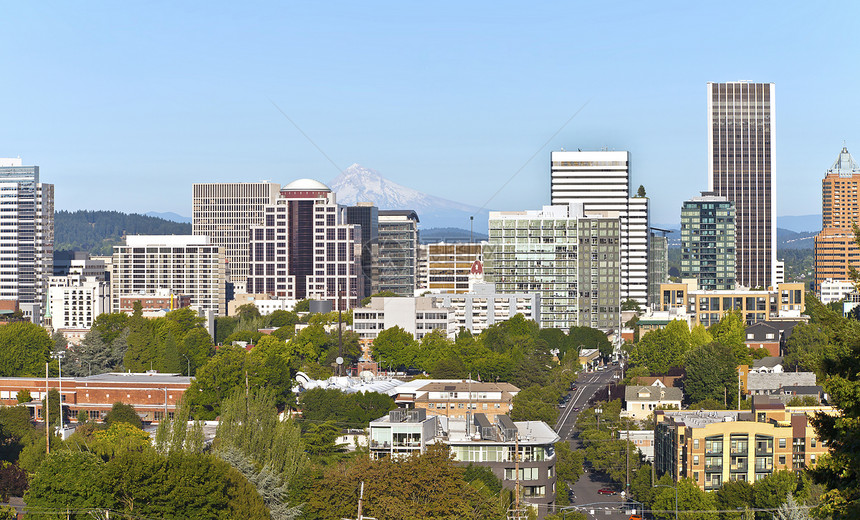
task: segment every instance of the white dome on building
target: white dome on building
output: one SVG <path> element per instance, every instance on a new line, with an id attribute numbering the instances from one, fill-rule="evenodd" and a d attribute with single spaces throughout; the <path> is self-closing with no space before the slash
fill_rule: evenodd
<path id="1" fill-rule="evenodd" d="M 332 191 L 329 187 L 319 181 L 305 178 L 296 180 L 283 187 L 282 190 L 287 191 Z"/>

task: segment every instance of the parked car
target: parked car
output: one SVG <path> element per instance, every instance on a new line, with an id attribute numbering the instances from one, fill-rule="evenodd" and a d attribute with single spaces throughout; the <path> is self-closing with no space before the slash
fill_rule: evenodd
<path id="1" fill-rule="evenodd" d="M 618 493 L 617 492 L 609 488 L 602 488 L 598 490 L 598 494 L 605 495 L 615 495 Z"/>

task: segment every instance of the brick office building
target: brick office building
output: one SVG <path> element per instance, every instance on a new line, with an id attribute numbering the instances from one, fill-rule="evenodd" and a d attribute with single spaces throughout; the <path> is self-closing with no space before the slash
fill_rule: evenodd
<path id="1" fill-rule="evenodd" d="M 116 402 L 133 405 L 143 421 L 158 422 L 166 415 L 172 417 L 182 396 L 190 385 L 191 378 L 179 374 L 151 373 L 108 373 L 84 377 L 50 378 L 47 383 L 48 388 L 60 390 L 64 407 L 68 408 L 68 417 L 73 421 L 80 410 L 85 410 L 91 420 L 101 420 Z M 43 417 L 41 401 L 46 393 L 46 378 L 24 377 L 0 377 L 0 404 L 6 406 L 18 404 L 17 395 L 20 390 L 27 389 L 34 400 L 26 406 L 34 409 L 34 417 L 39 418 Z"/>

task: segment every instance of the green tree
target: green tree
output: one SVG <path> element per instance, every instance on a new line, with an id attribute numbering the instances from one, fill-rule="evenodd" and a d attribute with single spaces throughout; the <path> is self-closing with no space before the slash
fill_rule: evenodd
<path id="1" fill-rule="evenodd" d="M 660 480 L 661 487 L 655 489 L 652 508 L 652 512 L 656 518 L 665 519 L 675 518 L 676 498 L 677 491 L 677 502 L 678 518 L 688 520 L 710 520 L 714 517 L 712 512 L 703 512 L 716 510 L 714 495 L 701 490 L 695 482 L 689 479 L 683 479 L 673 485 L 669 482 L 670 488 L 662 487 L 664 480 Z"/>
<path id="2" fill-rule="evenodd" d="M 163 317 L 168 321 L 175 323 L 183 335 L 188 332 L 195 329 L 202 328 L 205 322 L 205 319 L 197 314 L 191 307 L 184 307 L 169 312 Z"/>
<path id="3" fill-rule="evenodd" d="M 310 311 L 310 302 L 307 298 L 302 300 L 299 300 L 296 304 L 294 311 L 297 313 L 306 313 Z"/>
<path id="4" fill-rule="evenodd" d="M 299 322 L 299 318 L 296 312 L 281 310 L 274 310 L 268 317 L 268 326 L 276 328 L 287 327 L 294 327 Z"/>
<path id="5" fill-rule="evenodd" d="M 236 315 L 240 321 L 245 321 L 254 319 L 262 317 L 256 305 L 252 303 L 240 305 L 236 310 Z"/>
<path id="6" fill-rule="evenodd" d="M 101 340 L 108 344 L 112 343 L 128 325 L 129 316 L 124 313 L 105 313 L 97 316 L 91 328 L 91 332 L 98 334 Z"/>
<path id="7" fill-rule="evenodd" d="M 611 355 L 613 348 L 605 333 L 599 330 L 588 327 L 576 327 L 570 327 L 568 334 L 569 338 L 568 345 L 573 348 L 597 348 L 603 356 L 607 356 Z"/>
<path id="8" fill-rule="evenodd" d="M 787 370 L 793 370 L 814 371 L 819 378 L 826 377 L 823 366 L 827 352 L 834 351 L 834 347 L 830 343 L 830 336 L 817 324 L 808 324 L 800 323 L 793 328 L 791 334 L 786 342 L 786 354 L 783 361 Z"/>
<path id="9" fill-rule="evenodd" d="M 45 364 L 48 360 L 54 346 L 54 342 L 43 327 L 27 322 L 13 322 L 0 328 L 0 376 L 6 377 L 29 376 L 44 376 Z"/>
<path id="10" fill-rule="evenodd" d="M 216 432 L 216 450 L 220 452 L 227 449 L 235 449 L 249 459 L 257 469 L 267 468 L 281 479 L 283 484 L 290 484 L 305 467 L 307 460 L 299 426 L 292 420 L 279 420 L 274 397 L 269 393 L 260 391 L 246 395 L 241 392 L 234 392 L 222 405 L 221 421 Z"/>
<path id="11" fill-rule="evenodd" d="M 740 311 L 735 310 L 731 312 L 726 313 L 720 321 L 709 328 L 708 331 L 714 339 L 714 341 L 722 344 L 730 348 L 734 354 L 736 366 L 742 364 L 750 365 L 752 360 L 750 354 L 749 348 L 745 345 L 745 332 L 746 326 L 742 315 Z"/>
<path id="12" fill-rule="evenodd" d="M 182 357 L 181 360 L 183 368 L 183 373 L 187 372 L 190 364 L 190 373 L 185 374 L 191 376 L 195 375 L 198 368 L 204 365 L 215 352 L 210 335 L 202 328 L 195 328 L 188 331 L 184 337 L 179 347 L 179 351 Z"/>
<path id="13" fill-rule="evenodd" d="M 754 507 L 762 509 L 773 509 L 777 508 L 785 502 L 786 496 L 797 492 L 800 482 L 795 472 L 785 470 L 781 470 L 773 473 L 760 480 L 756 481 L 753 487 L 753 503 Z"/>
<path id="14" fill-rule="evenodd" d="M 715 494 L 717 509 L 724 511 L 732 511 L 739 510 L 742 512 L 734 513 L 723 513 L 723 518 L 728 519 L 744 519 L 745 509 L 753 507 L 755 495 L 752 483 L 745 481 L 735 480 L 731 480 L 723 483 L 720 489 Z"/>
<path id="15" fill-rule="evenodd" d="M 697 402 L 708 399 L 723 401 L 727 400 L 728 407 L 733 409 L 737 404 L 738 375 L 736 362 L 732 349 L 726 345 L 716 343 L 712 343 L 698 348 L 689 353 L 685 366 L 686 372 L 683 382 L 685 397 L 689 402 Z"/>
<path id="16" fill-rule="evenodd" d="M 372 350 L 374 358 L 381 366 L 391 369 L 395 369 L 401 367 L 412 367 L 414 363 L 417 350 L 414 339 L 411 334 L 396 326 L 391 328 L 384 330 L 378 334 L 377 338 L 373 341 Z"/>
<path id="17" fill-rule="evenodd" d="M 673 320 L 664 328 L 647 332 L 633 348 L 631 354 L 634 365 L 647 367 L 652 373 L 659 374 L 666 373 L 670 368 L 682 366 L 685 357 L 691 347 L 692 341 L 691 334 L 685 321 Z"/>
<path id="18" fill-rule="evenodd" d="M 129 424 L 139 429 L 144 426 L 140 417 L 137 413 L 133 405 L 117 402 L 112 405 L 111 409 L 106 415 L 104 421 L 108 426 L 121 422 Z"/>
<path id="19" fill-rule="evenodd" d="M 584 453 L 580 450 L 575 451 L 570 447 L 570 443 L 566 441 L 555 442 L 555 447 L 557 459 L 556 467 L 557 483 L 557 501 L 567 503 L 567 495 L 564 490 L 568 487 L 576 483 L 583 474 L 583 465 L 585 458 Z"/>
<path id="20" fill-rule="evenodd" d="M 61 407 L 60 404 L 60 394 L 57 389 L 51 388 L 48 393 L 48 406 L 49 420 L 52 427 L 60 427 L 60 422 Z M 67 421 L 68 407 L 62 407 L 63 421 Z M 46 403 L 44 397 L 41 402 L 43 411 L 45 409 Z"/>
<path id="21" fill-rule="evenodd" d="M 640 185 L 637 191 L 636 197 L 643 198 L 641 197 L 646 197 L 646 191 L 643 185 Z"/>
<path id="22" fill-rule="evenodd" d="M 18 391 L 16 395 L 16 401 L 20 404 L 28 403 L 32 401 L 32 397 L 30 391 L 27 389 L 23 389 Z"/>
<path id="23" fill-rule="evenodd" d="M 29 509 L 28 518 L 39 519 L 57 518 L 53 511 L 67 510 L 76 512 L 68 514 L 67 518 L 84 519 L 87 513 L 78 513 L 77 510 L 104 507 L 110 503 L 109 491 L 103 488 L 101 474 L 103 463 L 102 459 L 95 455 L 85 451 L 58 451 L 51 454 L 41 465 L 31 481 L 25 499 Z M 40 515 L 40 510 L 49 511 Z"/>
<path id="24" fill-rule="evenodd" d="M 153 331 L 152 322 L 142 316 L 142 305 L 139 300 L 133 303 L 134 311 L 128 322 L 129 332 L 127 343 L 128 347 L 124 357 L 123 364 L 126 369 L 135 372 L 143 372 L 157 367 L 158 359 L 157 347 Z"/>
<path id="25" fill-rule="evenodd" d="M 207 363 L 198 370 L 194 380 L 184 395 L 188 397 L 190 404 L 201 419 L 212 420 L 218 416 L 221 402 L 238 389 L 245 387 L 246 363 L 246 351 L 240 347 L 222 346 L 218 351 Z"/>
<path id="26" fill-rule="evenodd" d="M 398 297 L 403 296 L 391 291 L 383 291 L 381 292 L 375 293 L 370 296 L 366 297 L 361 300 L 361 307 L 366 307 L 370 304 L 372 299 L 376 297 Z"/>

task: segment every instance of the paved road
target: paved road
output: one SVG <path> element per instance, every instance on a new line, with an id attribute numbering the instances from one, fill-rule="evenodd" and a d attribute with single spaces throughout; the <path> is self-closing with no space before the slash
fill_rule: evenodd
<path id="1" fill-rule="evenodd" d="M 629 515 L 623 511 L 622 505 L 625 500 L 619 495 L 598 495 L 598 489 L 609 487 L 621 491 L 620 487 L 614 486 L 604 475 L 590 471 L 586 462 L 587 471 L 573 486 L 575 498 L 570 505 L 583 507 L 583 511 L 591 518 L 598 518 L 608 520 L 626 519 Z M 571 393 L 571 399 L 563 410 L 555 428 L 561 438 L 570 441 L 572 449 L 581 449 L 580 440 L 574 437 L 575 431 L 574 426 L 578 413 L 575 408 L 585 409 L 589 404 L 589 400 L 599 391 L 604 389 L 613 379 L 614 371 L 609 369 L 602 371 L 581 373 L 577 381 L 577 390 Z M 565 489 L 557 489 L 558 493 L 565 493 Z M 620 397 L 612 394 L 612 398 Z"/>

